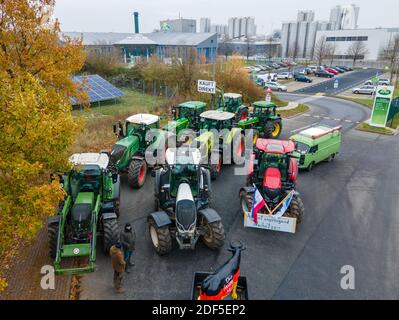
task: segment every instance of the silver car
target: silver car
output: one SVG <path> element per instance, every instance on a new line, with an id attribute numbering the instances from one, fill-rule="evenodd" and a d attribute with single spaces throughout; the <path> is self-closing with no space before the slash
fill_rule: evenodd
<path id="1" fill-rule="evenodd" d="M 371 85 L 366 85 L 356 88 L 355 88 L 351 91 L 355 94 L 368 94 L 372 95 L 374 94 L 376 90 L 375 86 Z"/>
<path id="2" fill-rule="evenodd" d="M 281 91 L 279 92 L 283 91 L 286 92 L 287 90 L 287 86 L 279 84 L 278 82 L 267 82 L 265 85 L 266 88 L 270 88 L 273 91 Z"/>

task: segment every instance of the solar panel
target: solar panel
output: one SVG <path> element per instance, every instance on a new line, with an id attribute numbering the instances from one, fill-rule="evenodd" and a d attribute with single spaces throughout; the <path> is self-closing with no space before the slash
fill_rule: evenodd
<path id="1" fill-rule="evenodd" d="M 87 93 L 89 97 L 89 103 L 109 100 L 117 98 L 124 96 L 123 92 L 101 77 L 96 74 L 94 75 L 80 76 L 75 76 L 73 79 L 74 83 L 83 83 L 83 88 Z M 77 98 L 71 98 L 72 105 L 78 104 Z"/>

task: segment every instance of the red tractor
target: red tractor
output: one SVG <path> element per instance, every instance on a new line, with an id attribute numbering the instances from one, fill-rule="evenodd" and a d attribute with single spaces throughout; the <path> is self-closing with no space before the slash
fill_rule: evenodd
<path id="1" fill-rule="evenodd" d="M 260 210 L 262 214 L 295 218 L 297 224 L 301 222 L 304 211 L 304 206 L 298 192 L 295 190 L 298 173 L 298 167 L 297 158 L 292 154 L 295 150 L 295 142 L 269 139 L 257 139 L 249 168 L 247 180 L 247 186 L 240 190 L 240 201 L 243 214 L 251 215 L 252 206 L 256 189 L 258 189 L 265 202 L 265 206 Z M 305 160 L 302 154 L 299 159 L 300 164 Z"/>

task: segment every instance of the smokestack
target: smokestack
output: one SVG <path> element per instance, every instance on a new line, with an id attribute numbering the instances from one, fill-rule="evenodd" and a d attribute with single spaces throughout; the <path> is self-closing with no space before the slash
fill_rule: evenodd
<path id="1" fill-rule="evenodd" d="M 137 12 L 135 12 L 133 13 L 134 17 L 135 33 L 139 33 L 139 24 L 138 17 L 139 13 Z"/>

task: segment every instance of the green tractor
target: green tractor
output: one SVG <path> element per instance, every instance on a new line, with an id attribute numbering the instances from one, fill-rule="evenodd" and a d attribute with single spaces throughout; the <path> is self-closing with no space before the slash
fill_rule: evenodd
<path id="1" fill-rule="evenodd" d="M 93 272 L 95 268 L 97 235 L 101 238 L 104 252 L 108 254 L 111 246 L 119 237 L 117 219 L 119 214 L 120 184 L 119 176 L 116 170 L 109 166 L 109 156 L 105 153 L 83 153 L 74 155 L 69 159 L 73 165 L 72 169 L 61 177 L 61 182 L 67 195 L 65 199 L 60 203 L 57 215 L 49 218 L 48 225 L 49 254 L 55 260 L 54 265 L 56 274 L 79 274 L 87 272 Z M 61 265 L 64 258 L 86 258 L 85 265 L 77 267 L 65 267 Z"/>
<path id="2" fill-rule="evenodd" d="M 233 93 L 222 93 L 220 98 L 219 99 L 219 110 L 228 112 L 236 114 L 235 115 L 235 121 L 238 122 L 238 121 L 246 119 L 248 117 L 249 111 L 247 106 L 243 105 L 242 100 L 242 96 L 241 94 Z"/>
<path id="3" fill-rule="evenodd" d="M 173 121 L 169 122 L 163 129 L 170 132 L 175 131 L 176 134 L 187 128 L 195 131 L 199 131 L 200 114 L 205 111 L 207 105 L 205 102 L 197 101 L 188 101 L 180 104 L 176 107 L 172 107 Z"/>
<path id="4" fill-rule="evenodd" d="M 253 103 L 253 111 L 249 117 L 245 119 L 238 122 L 238 126 L 243 129 L 254 129 L 254 141 L 256 141 L 257 136 L 260 135 L 265 138 L 271 138 L 276 139 L 280 136 L 282 129 L 282 119 L 280 115 L 276 112 L 277 107 L 274 103 L 265 101 L 259 101 Z"/>
<path id="5" fill-rule="evenodd" d="M 157 115 L 147 114 L 136 114 L 127 118 L 124 127 L 121 122 L 114 125 L 114 132 L 117 136 L 118 140 L 112 147 L 110 158 L 110 162 L 117 168 L 120 173 L 127 173 L 128 179 L 132 188 L 139 188 L 144 185 L 147 175 L 148 165 L 145 159 L 145 152 L 150 145 L 156 148 L 162 141 L 161 136 L 163 131 L 159 130 L 158 134 L 151 140 L 151 142 L 146 139 L 148 132 L 152 129 L 160 129 L 160 120 Z"/>
<path id="6" fill-rule="evenodd" d="M 176 148 L 170 148 L 166 150 L 166 164 L 154 170 L 152 174 L 155 178 L 155 212 L 147 217 L 150 237 L 156 252 L 160 255 L 164 255 L 170 252 L 172 248 L 172 238 L 176 239 L 180 249 L 194 249 L 198 240 L 202 240 L 206 246 L 214 250 L 221 248 L 224 242 L 225 234 L 221 218 L 217 212 L 209 207 L 211 194 L 211 185 L 210 172 L 206 165 L 202 165 L 202 154 L 198 149 L 194 149 L 187 145 Z"/>
<path id="7" fill-rule="evenodd" d="M 208 156 L 210 171 L 211 169 L 211 177 L 214 181 L 220 174 L 222 165 L 224 163 L 223 159 L 229 159 L 229 164 L 232 163 L 234 152 L 240 157 L 242 156 L 245 148 L 245 143 L 243 137 L 241 137 L 241 128 L 234 127 L 236 114 L 219 110 L 209 110 L 204 112 L 200 116 L 200 135 L 193 140 L 192 145 L 193 146 L 201 150 L 203 157 Z M 218 141 L 214 138 L 213 130 L 217 130 L 219 134 Z"/>

